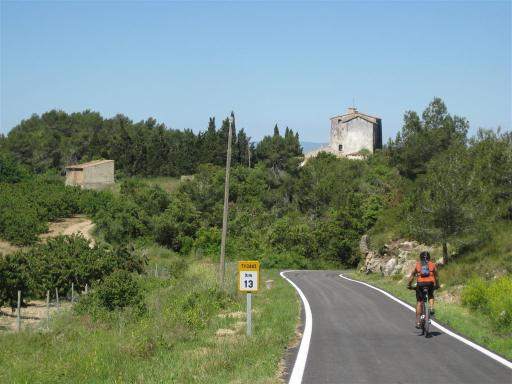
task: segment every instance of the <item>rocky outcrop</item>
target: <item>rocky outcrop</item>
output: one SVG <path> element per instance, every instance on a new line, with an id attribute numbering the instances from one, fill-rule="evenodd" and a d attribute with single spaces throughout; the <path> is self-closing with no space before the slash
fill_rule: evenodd
<path id="1" fill-rule="evenodd" d="M 401 239 L 393 241 L 383 247 L 382 253 L 375 252 L 370 249 L 368 235 L 364 235 L 360 242 L 360 249 L 364 262 L 361 271 L 367 273 L 379 273 L 385 276 L 401 275 L 406 276 L 410 275 L 414 268 L 420 252 L 426 250 L 432 252 L 432 247 L 412 241 Z"/>

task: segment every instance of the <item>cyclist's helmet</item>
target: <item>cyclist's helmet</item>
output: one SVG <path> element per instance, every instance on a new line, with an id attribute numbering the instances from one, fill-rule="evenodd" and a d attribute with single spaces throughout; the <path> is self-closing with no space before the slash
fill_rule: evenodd
<path id="1" fill-rule="evenodd" d="M 422 251 L 420 254 L 420 260 L 423 261 L 428 262 L 430 259 L 430 255 L 428 251 Z"/>

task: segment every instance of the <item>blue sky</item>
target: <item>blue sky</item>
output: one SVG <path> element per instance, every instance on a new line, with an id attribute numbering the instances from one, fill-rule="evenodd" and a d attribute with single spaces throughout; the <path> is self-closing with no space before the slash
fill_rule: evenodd
<path id="1" fill-rule="evenodd" d="M 325 142 L 329 141 L 330 117 L 343 113 L 354 101 L 359 110 L 383 118 L 383 140 L 396 136 L 402 125 L 405 110 L 422 111 L 435 96 L 442 97 L 451 113 L 468 117 L 473 135 L 479 127 L 512 129 L 511 1 L 404 2 L 243 2 L 135 2 L 62 1 L 12 2 L 1 0 L 0 133 L 6 133 L 23 119 L 53 109 L 75 112 L 92 109 L 109 118 L 120 112 L 137 121 L 152 117 L 172 128 L 206 130 L 209 116 L 216 116 L 218 122 L 234 109 L 238 128 L 243 127 L 256 141 L 271 133 L 275 123 L 292 128 L 305 141 Z"/>

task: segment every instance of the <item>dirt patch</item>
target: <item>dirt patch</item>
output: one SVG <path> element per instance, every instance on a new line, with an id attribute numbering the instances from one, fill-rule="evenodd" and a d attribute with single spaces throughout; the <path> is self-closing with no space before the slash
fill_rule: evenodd
<path id="1" fill-rule="evenodd" d="M 94 225 L 91 220 L 84 216 L 77 215 L 73 217 L 69 218 L 62 219 L 58 221 L 49 223 L 49 231 L 46 233 L 41 235 L 40 238 L 43 242 L 49 238 L 58 236 L 63 235 L 82 234 L 86 239 L 91 240 L 94 244 L 94 240 L 92 236 L 92 232 L 94 228 Z"/>
<path id="2" fill-rule="evenodd" d="M 34 329 L 42 324 L 46 324 L 48 313 L 48 309 L 45 301 L 37 300 L 29 302 L 26 308 L 21 308 L 20 314 L 21 326 L 22 330 L 27 328 Z M 16 328 L 17 315 L 15 310 L 13 313 L 10 307 L 0 307 L 0 331 L 15 332 Z M 53 316 L 55 316 L 58 311 L 66 310 L 71 307 L 71 303 L 67 302 L 61 302 L 58 308 L 53 301 L 50 305 L 49 311 L 50 321 Z"/>
<path id="3" fill-rule="evenodd" d="M 238 319 L 245 318 L 246 315 L 245 312 L 239 311 L 238 312 L 224 313 L 219 314 L 218 317 L 221 318 L 227 318 Z"/>
<path id="4" fill-rule="evenodd" d="M 2 254 L 6 255 L 17 251 L 23 248 L 11 244 L 5 241 L 0 240 L 0 255 Z"/>
<path id="5" fill-rule="evenodd" d="M 234 336 L 236 335 L 236 331 L 231 329 L 220 329 L 216 331 L 216 336 L 219 337 L 227 337 Z"/>
<path id="6" fill-rule="evenodd" d="M 94 238 L 91 236 L 94 229 L 94 225 L 90 219 L 89 220 L 86 216 L 78 215 L 73 217 L 63 219 L 49 223 L 49 231 L 39 236 L 40 241 L 44 243 L 50 238 L 62 235 L 71 235 L 77 233 L 82 234 L 87 239 L 91 241 L 91 245 L 94 245 Z M 28 247 L 21 247 L 13 245 L 6 241 L 0 240 L 0 255 L 6 255 L 22 249 L 26 249 Z"/>

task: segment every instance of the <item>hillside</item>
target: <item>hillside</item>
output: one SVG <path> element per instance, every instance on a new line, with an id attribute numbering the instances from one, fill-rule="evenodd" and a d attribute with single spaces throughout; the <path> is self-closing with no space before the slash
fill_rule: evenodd
<path id="1" fill-rule="evenodd" d="M 144 167 L 122 168 L 113 190 L 93 191 L 63 186 L 59 165 L 43 174 L 34 152 L 24 157 L 20 146 L 13 148 L 10 135 L 0 148 L 0 239 L 25 247 L 0 259 L 0 302 L 5 307 L 16 308 L 18 290 L 22 291 L 22 305 L 44 301 L 48 292 L 71 297 L 71 287 L 80 293 L 89 288 L 89 295 L 81 295 L 73 309 L 56 317 L 49 330 L 36 326 L 34 335 L 28 332 L 20 344 L 11 343 L 10 335 L 3 335 L 13 354 L 25 356 L 28 363 L 9 366 L 13 379 L 20 380 L 37 355 L 27 349 L 38 336 L 43 340 L 38 352 L 66 356 L 75 343 L 83 346 L 91 333 L 95 336 L 83 362 L 79 362 L 82 380 L 95 380 L 120 366 L 126 367 L 126 381 L 138 380 L 137 372 L 120 363 L 128 354 L 127 364 L 151 370 L 163 363 L 158 356 L 176 355 L 176 361 L 185 362 L 197 347 L 213 357 L 202 362 L 195 354 L 193 360 L 206 376 L 218 371 L 220 380 L 233 378 L 233 371 L 241 362 L 227 364 L 235 350 L 225 350 L 215 334 L 224 321 L 218 316 L 239 311 L 243 299 L 233 290 L 224 292 L 217 283 L 215 267 L 219 261 L 225 174 L 224 166 L 203 159 L 217 152 L 207 150 L 189 171 L 195 176 L 181 183 L 163 171 L 156 177 Z M 264 271 L 275 281 L 277 269 L 327 269 L 360 268 L 366 265 L 360 250 L 361 237 L 369 235 L 368 249 L 387 263 L 396 255 L 395 266 L 410 263 L 420 248 L 428 247 L 436 260 L 442 260 L 439 318 L 462 332 L 472 332 L 467 319 L 486 325 L 473 338 L 507 356 L 511 355 L 510 330 L 512 326 L 511 240 L 512 206 L 512 134 L 481 130 L 476 137 L 467 138 L 468 123 L 464 118 L 450 115 L 441 99 L 433 99 L 421 116 L 408 111 L 402 131 L 382 150 L 356 161 L 322 153 L 299 168 L 301 160 L 298 135 L 287 129 L 282 137 L 278 128 L 257 145 L 252 164 L 233 163 L 230 181 L 227 260 L 259 260 Z M 260 351 L 255 358 L 274 381 L 283 349 L 291 342 L 299 308 L 291 287 L 278 283 L 278 289 L 268 293 L 275 302 L 263 301 L 259 310 L 272 312 L 271 320 L 260 331 L 270 337 L 282 325 L 283 337 L 273 343 L 273 352 Z M 47 224 L 79 214 L 88 216 L 95 225 L 95 245 L 80 236 L 58 236 L 41 243 L 38 238 L 49 230 Z M 380 272 L 360 276 L 403 296 L 405 271 L 389 267 L 390 276 L 382 279 Z M 96 374 L 87 370 L 96 355 L 113 356 Z M 44 344 L 61 333 L 66 341 L 62 348 Z M 243 327 L 232 318 L 224 324 L 237 336 Z M 192 381 L 190 367 L 184 366 L 177 377 Z M 48 380 L 38 372 L 31 370 L 27 377 L 37 381 Z M 171 380 L 169 375 L 152 373 L 149 380 Z M 26 122 L 13 138 L 25 141 Z M 71 373 L 59 360 L 53 366 L 70 377 Z M 126 153 L 140 150 L 136 142 L 126 143 Z M 400 258 L 404 244 L 415 244 L 405 258 Z M 34 117 L 40 130 L 56 128 L 44 126 L 45 118 Z M 286 316 L 279 314 L 284 301 L 288 305 Z M 71 131 L 59 137 L 78 139 Z M 133 125 L 130 139 L 140 131 Z M 121 347 L 122 352 L 112 350 L 112 345 Z M 172 150 L 166 156 L 179 156 Z"/>

